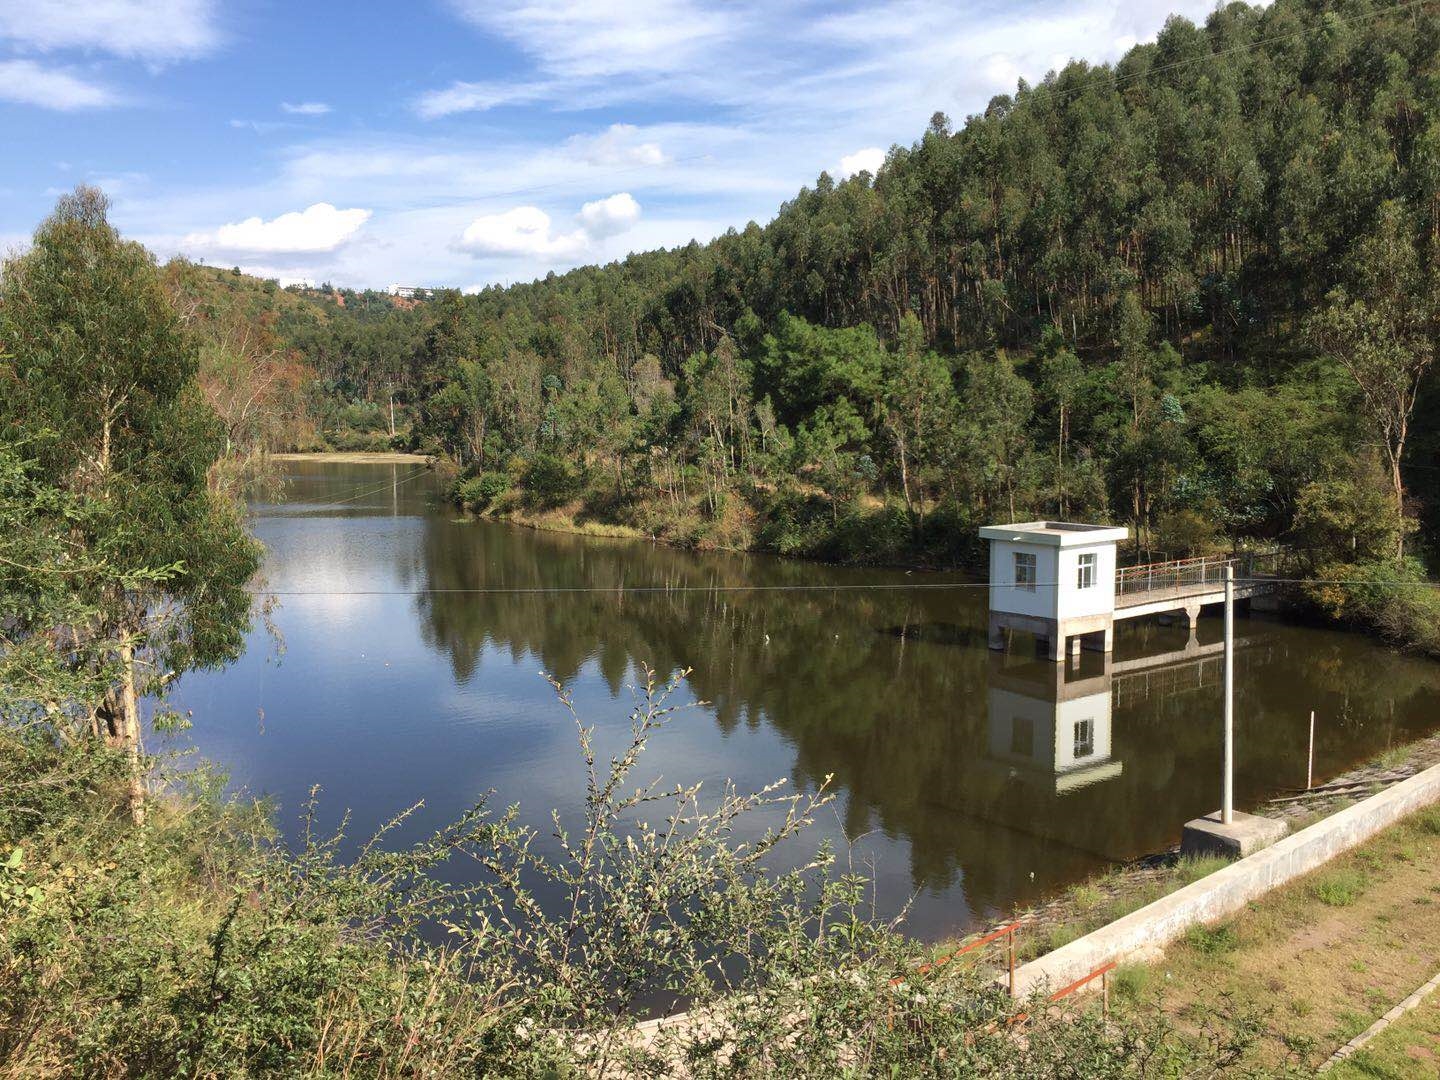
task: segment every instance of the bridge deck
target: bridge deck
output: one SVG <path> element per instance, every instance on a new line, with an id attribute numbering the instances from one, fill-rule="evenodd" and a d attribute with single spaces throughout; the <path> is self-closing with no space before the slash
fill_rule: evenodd
<path id="1" fill-rule="evenodd" d="M 1115 619 L 1132 618 L 1183 607 L 1200 606 L 1223 602 L 1227 566 L 1235 568 L 1234 593 L 1237 599 L 1248 598 L 1270 590 L 1273 584 L 1255 573 L 1253 557 L 1204 557 L 1120 568 L 1116 573 Z"/>

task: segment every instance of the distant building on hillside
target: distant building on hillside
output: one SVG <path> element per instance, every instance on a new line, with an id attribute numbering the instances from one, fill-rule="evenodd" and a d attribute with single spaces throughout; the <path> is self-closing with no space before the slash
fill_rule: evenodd
<path id="1" fill-rule="evenodd" d="M 390 295 L 409 300 L 429 300 L 432 290 L 422 287 L 393 284 L 387 289 Z"/>

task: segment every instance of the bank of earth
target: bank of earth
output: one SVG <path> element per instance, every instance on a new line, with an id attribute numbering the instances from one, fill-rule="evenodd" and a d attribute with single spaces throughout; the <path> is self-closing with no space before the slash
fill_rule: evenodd
<path id="1" fill-rule="evenodd" d="M 318 451 L 314 452 L 276 453 L 269 455 L 270 460 L 278 462 L 312 462 L 338 464 L 394 464 L 427 465 L 435 460 L 423 454 L 385 451 L 350 452 L 334 451 Z"/>

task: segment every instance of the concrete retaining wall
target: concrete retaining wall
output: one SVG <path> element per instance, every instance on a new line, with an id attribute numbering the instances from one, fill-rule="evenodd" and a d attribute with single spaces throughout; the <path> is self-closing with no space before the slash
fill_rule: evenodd
<path id="1" fill-rule="evenodd" d="M 1151 958 L 1191 926 L 1213 922 L 1243 908 L 1248 902 L 1310 871 L 1412 813 L 1440 799 L 1440 768 L 1439 764 L 1279 841 L 1274 845 L 1241 860 L 1017 969 L 1015 994 L 1022 996 L 1047 988 L 1054 990 L 1068 985 L 1107 963 Z"/>

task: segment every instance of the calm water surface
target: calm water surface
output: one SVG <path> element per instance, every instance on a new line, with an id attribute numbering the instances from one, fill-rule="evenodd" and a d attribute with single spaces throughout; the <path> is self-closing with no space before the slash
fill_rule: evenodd
<path id="1" fill-rule="evenodd" d="M 349 810 L 355 837 L 423 798 L 419 826 L 439 826 L 490 790 L 547 832 L 551 806 L 574 821 L 585 792 L 573 725 L 540 673 L 562 680 L 607 755 L 626 737 L 632 686 L 645 662 L 663 675 L 692 667 L 685 700 L 704 700 L 655 738 L 642 760 L 642 777 L 754 789 L 781 778 L 808 792 L 830 775 L 838 798 L 807 840 L 846 843 L 875 879 L 878 906 L 888 916 L 913 897 L 910 931 L 933 939 L 1007 912 L 1103 866 L 1177 842 L 1183 822 L 1219 805 L 1220 620 L 1203 618 L 1193 643 L 1186 628 L 1122 624 L 1110 663 L 1093 654 L 1072 674 L 1014 652 L 1002 661 L 985 648 L 985 589 L 847 588 L 961 581 L 956 577 L 835 568 L 752 556 L 700 555 L 648 544 L 537 532 L 502 524 L 460 521 L 434 501 L 435 480 L 412 466 L 295 463 L 285 503 L 254 505 L 256 532 L 267 548 L 266 585 L 281 596 L 273 617 L 284 646 L 258 628 L 243 659 L 224 671 L 187 676 L 177 694 L 201 753 L 229 768 L 235 786 L 276 799 L 281 827 L 292 831 L 311 786 L 319 784 L 327 822 Z M 1237 803 L 1244 806 L 1303 783 L 1309 709 L 1317 710 L 1316 780 L 1429 731 L 1440 717 L 1440 665 L 1399 656 L 1356 636 L 1256 617 L 1237 620 Z M 480 588 L 573 590 L 475 594 Z"/>

